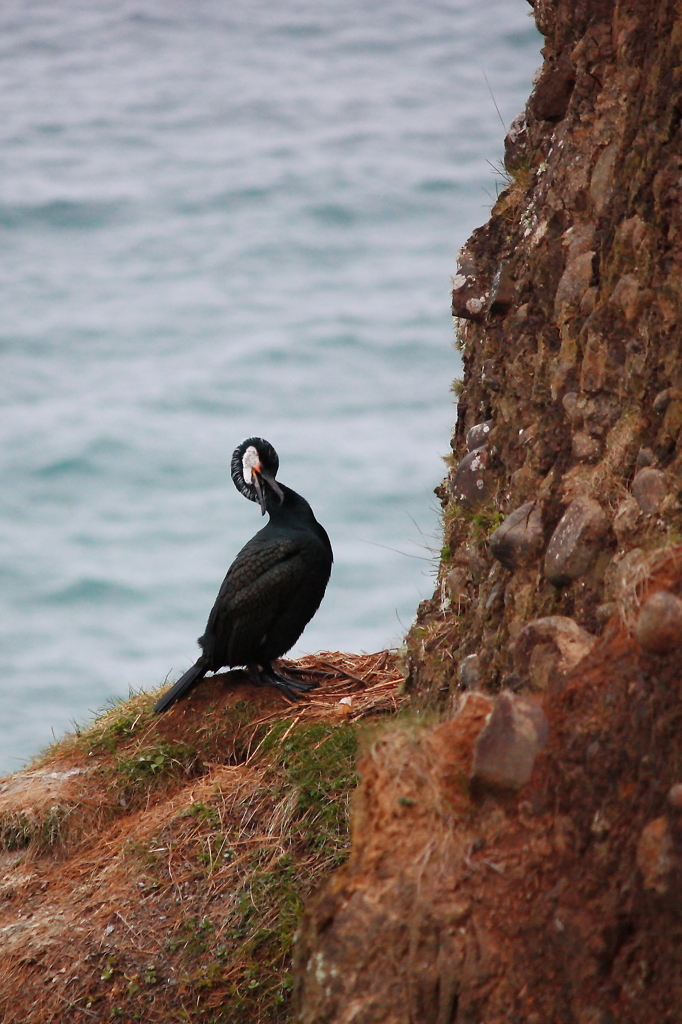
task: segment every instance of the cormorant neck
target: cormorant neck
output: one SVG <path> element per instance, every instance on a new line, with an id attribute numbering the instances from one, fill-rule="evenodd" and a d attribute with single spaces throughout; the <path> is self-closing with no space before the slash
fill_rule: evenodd
<path id="1" fill-rule="evenodd" d="M 280 522 L 289 522 L 293 517 L 299 521 L 306 520 L 315 521 L 311 507 L 305 499 L 295 491 L 278 481 L 280 487 L 284 495 L 284 500 L 280 501 L 279 497 L 268 486 L 266 494 L 266 509 L 270 517 L 270 521 L 276 524 Z"/>

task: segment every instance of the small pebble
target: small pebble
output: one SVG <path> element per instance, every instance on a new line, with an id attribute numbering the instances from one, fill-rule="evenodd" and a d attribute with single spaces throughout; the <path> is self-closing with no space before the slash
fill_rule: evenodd
<path id="1" fill-rule="evenodd" d="M 539 556 L 544 543 L 544 533 L 542 519 L 542 510 L 539 502 L 533 501 L 525 504 L 514 510 L 488 538 L 488 546 L 492 555 L 507 568 L 513 569 L 529 563 Z"/>
<path id="2" fill-rule="evenodd" d="M 640 468 L 655 465 L 657 460 L 655 454 L 651 448 L 641 448 L 638 453 L 636 464 L 638 468 Z"/>
<path id="3" fill-rule="evenodd" d="M 549 616 L 531 620 L 519 633 L 512 647 L 513 664 L 516 672 L 523 676 L 534 689 L 545 690 L 558 675 L 567 673 L 589 654 L 596 642 L 596 638 L 567 616 Z"/>
<path id="4" fill-rule="evenodd" d="M 637 865 L 643 877 L 644 888 L 653 891 L 660 896 L 666 895 L 670 888 L 674 868 L 673 853 L 673 842 L 668 823 L 665 817 L 660 817 L 649 822 L 642 831 L 636 850 L 636 859 Z"/>
<path id="5" fill-rule="evenodd" d="M 652 514 L 658 511 L 668 492 L 668 487 L 665 472 L 649 466 L 641 469 L 635 476 L 632 486 L 632 493 L 641 511 L 648 515 Z"/>
<path id="6" fill-rule="evenodd" d="M 496 370 L 495 363 L 493 360 L 485 360 L 482 365 L 481 380 L 489 389 L 496 392 L 501 390 L 502 385 L 500 384 Z"/>
<path id="7" fill-rule="evenodd" d="M 601 447 L 599 442 L 583 431 L 578 431 L 573 435 L 572 442 L 572 455 L 578 462 L 587 463 L 594 463 L 598 461 L 601 453 Z"/>
<path id="8" fill-rule="evenodd" d="M 547 719 L 541 706 L 528 698 L 504 691 L 496 697 L 491 715 L 476 741 L 471 778 L 473 782 L 497 788 L 520 790 L 530 779 L 537 754 L 546 745 L 549 729 Z"/>
<path id="9" fill-rule="evenodd" d="M 634 632 L 635 640 L 643 650 L 653 654 L 666 654 L 678 648 L 682 643 L 682 600 L 668 591 L 661 590 L 647 598 L 640 610 Z"/>
<path id="10" fill-rule="evenodd" d="M 493 422 L 492 420 L 488 420 L 471 427 L 467 433 L 466 439 L 467 451 L 471 452 L 480 447 L 486 444 Z"/>
<path id="11" fill-rule="evenodd" d="M 599 503 L 593 499 L 586 497 L 579 497 L 570 503 L 555 529 L 548 546 L 544 564 L 544 576 L 556 587 L 565 586 L 586 573 L 591 567 L 602 549 L 609 530 L 609 523 Z"/>
<path id="12" fill-rule="evenodd" d="M 679 810 L 682 810 L 682 784 L 678 783 L 671 787 L 668 793 L 668 801 L 671 806 Z"/>
<path id="13" fill-rule="evenodd" d="M 459 664 L 459 677 L 460 687 L 464 690 L 471 690 L 475 689 L 480 685 L 482 677 L 480 658 L 477 654 L 472 654 L 465 657 Z"/>
<path id="14" fill-rule="evenodd" d="M 453 602 L 458 602 L 465 595 L 467 588 L 467 573 L 463 568 L 455 567 L 447 574 L 446 580 L 448 591 L 450 598 Z"/>
<path id="15" fill-rule="evenodd" d="M 682 399 L 682 393 L 674 388 L 667 388 L 657 394 L 653 401 L 652 407 L 655 412 L 660 414 L 665 412 L 672 401 Z"/>
<path id="16" fill-rule="evenodd" d="M 511 275 L 509 261 L 502 260 L 496 272 L 491 290 L 489 310 L 494 315 L 504 315 L 512 305 L 516 293 L 515 284 Z"/>
<path id="17" fill-rule="evenodd" d="M 471 452 L 462 459 L 458 465 L 451 482 L 451 491 L 455 500 L 465 508 L 469 510 L 474 510 L 490 499 L 490 493 L 486 479 L 486 471 L 489 459 L 488 447 L 483 446 Z"/>

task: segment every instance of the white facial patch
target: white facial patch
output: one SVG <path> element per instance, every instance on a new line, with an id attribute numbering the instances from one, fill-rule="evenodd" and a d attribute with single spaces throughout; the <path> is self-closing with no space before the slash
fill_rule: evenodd
<path id="1" fill-rule="evenodd" d="M 260 468 L 260 458 L 257 449 L 253 446 L 249 446 L 244 453 L 242 461 L 244 481 L 248 484 L 253 484 L 253 471 Z"/>

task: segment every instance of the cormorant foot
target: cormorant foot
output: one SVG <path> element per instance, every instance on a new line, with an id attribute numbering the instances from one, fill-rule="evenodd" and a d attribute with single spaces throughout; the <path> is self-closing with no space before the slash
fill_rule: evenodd
<path id="1" fill-rule="evenodd" d="M 271 665 L 264 665 L 260 669 L 256 666 L 249 666 L 249 674 L 251 681 L 257 685 L 268 685 L 277 689 L 290 699 L 294 701 L 298 700 L 301 696 L 314 688 L 316 684 L 285 676 L 276 671 Z"/>

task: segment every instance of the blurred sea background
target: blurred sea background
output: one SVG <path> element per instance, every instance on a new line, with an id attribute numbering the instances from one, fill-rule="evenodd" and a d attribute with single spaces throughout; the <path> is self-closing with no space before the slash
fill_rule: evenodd
<path id="1" fill-rule="evenodd" d="M 525 0 L 382 0 L 243 0 L 5 0 L 0 11 L 0 229 L 2 236 L 0 347 L 0 647 L 0 772 L 13 771 L 76 721 L 85 722 L 109 698 L 172 680 L 193 662 L 210 607 L 233 555 L 264 521 L 231 485 L 228 462 L 235 445 L 251 434 L 267 437 L 280 452 L 280 479 L 305 495 L 332 538 L 336 563 L 325 601 L 294 651 L 371 650 L 399 644 L 421 598 L 431 594 L 439 527 L 433 488 L 441 480 L 454 413 L 450 384 L 460 371 L 449 310 L 449 286 L 458 248 L 485 219 L 501 182 L 492 165 L 502 158 L 504 131 L 528 96 L 542 41 Z"/>

